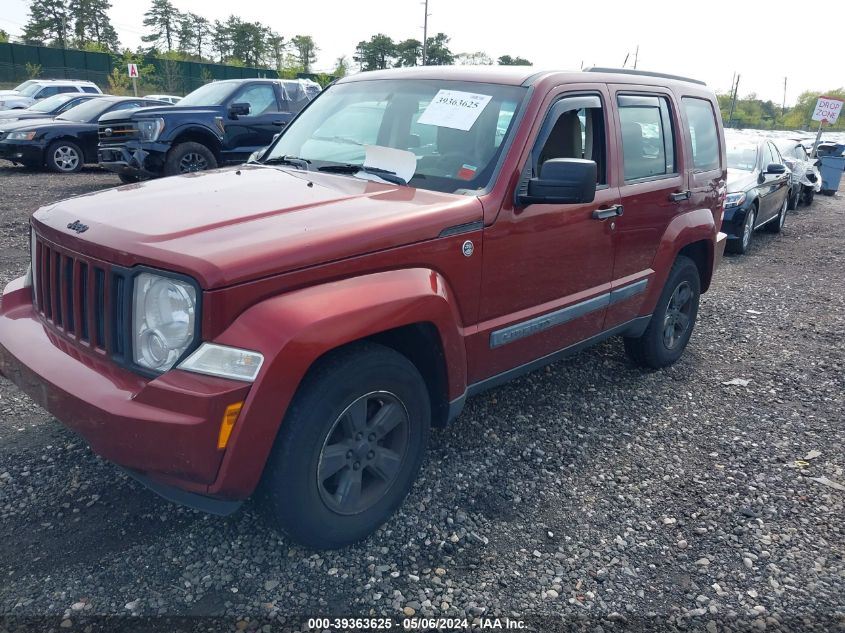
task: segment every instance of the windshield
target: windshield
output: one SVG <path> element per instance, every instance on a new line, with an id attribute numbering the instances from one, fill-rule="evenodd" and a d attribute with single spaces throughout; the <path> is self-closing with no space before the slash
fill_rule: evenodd
<path id="1" fill-rule="evenodd" d="M 233 88 L 232 84 L 225 82 L 212 82 L 201 87 L 195 90 L 180 100 L 179 106 L 205 106 L 222 105 L 232 92 Z"/>
<path id="2" fill-rule="evenodd" d="M 393 171 L 414 187 L 445 192 L 484 189 L 490 181 L 506 138 L 511 131 L 515 114 L 527 91 L 524 87 L 492 84 L 433 80 L 373 80 L 337 84 L 326 90 L 287 128 L 265 159 L 293 156 L 311 161 L 311 169 L 329 168 L 333 165 L 363 165 L 368 155 L 367 167 L 375 164 L 372 157 L 379 156 L 378 167 Z"/>
<path id="3" fill-rule="evenodd" d="M 90 122 L 95 121 L 116 102 L 110 99 L 94 98 L 69 109 L 56 118 L 58 119 L 79 122 Z"/>
<path id="4" fill-rule="evenodd" d="M 13 89 L 14 91 L 21 92 L 29 86 L 33 85 L 37 83 L 35 80 L 28 80 L 20 84 Z"/>
<path id="5" fill-rule="evenodd" d="M 39 91 L 41 87 L 37 83 L 33 83 L 20 90 L 20 93 L 24 96 L 28 97 L 32 97 Z"/>
<path id="6" fill-rule="evenodd" d="M 58 94 L 44 99 L 29 107 L 28 110 L 38 112 L 48 113 L 53 111 L 72 99 L 78 98 L 78 93 L 69 93 L 67 94 Z"/>
<path id="7" fill-rule="evenodd" d="M 757 146 L 754 144 L 744 143 L 742 144 L 735 144 L 727 146 L 727 160 L 729 168 L 746 171 L 750 172 L 754 170 L 757 162 Z"/>

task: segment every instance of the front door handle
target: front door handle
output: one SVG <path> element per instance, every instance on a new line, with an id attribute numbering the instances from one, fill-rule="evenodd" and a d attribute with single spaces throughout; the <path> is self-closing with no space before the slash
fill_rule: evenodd
<path id="1" fill-rule="evenodd" d="M 681 192 L 674 192 L 668 195 L 671 202 L 679 202 L 689 200 L 691 196 L 691 192 L 688 190 Z"/>
<path id="2" fill-rule="evenodd" d="M 612 217 L 623 216 L 623 206 L 620 204 L 604 209 L 597 209 L 592 212 L 592 219 L 600 220 L 604 220 Z"/>
<path id="3" fill-rule="evenodd" d="M 273 120 L 272 123 L 272 125 L 277 126 L 285 126 L 287 123 L 287 121 L 283 120 Z"/>

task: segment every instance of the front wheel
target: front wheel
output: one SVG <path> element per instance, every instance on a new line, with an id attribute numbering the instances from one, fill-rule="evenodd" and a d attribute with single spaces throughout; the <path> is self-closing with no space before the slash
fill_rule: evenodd
<path id="1" fill-rule="evenodd" d="M 775 233 L 780 233 L 784 227 L 789 206 L 789 197 L 785 198 L 778 215 L 776 219 L 768 224 L 769 231 Z"/>
<path id="2" fill-rule="evenodd" d="M 319 362 L 303 382 L 287 412 L 272 450 L 261 485 L 265 508 L 281 529 L 298 542 L 318 548 L 334 548 L 347 545 L 367 537 L 389 518 L 410 490 L 423 457 L 430 428 L 430 401 L 425 382 L 416 367 L 404 356 L 389 348 L 362 342 L 331 354 Z"/>
<path id="3" fill-rule="evenodd" d="M 74 173 L 79 171 L 83 168 L 84 159 L 82 151 L 79 146 L 72 142 L 68 141 L 57 141 L 49 146 L 47 150 L 46 161 L 46 165 L 51 171 L 59 173 Z"/>
<path id="4" fill-rule="evenodd" d="M 793 210 L 797 209 L 800 197 L 801 191 L 801 186 L 799 186 L 790 188 L 788 199 L 788 210 Z"/>
<path id="5" fill-rule="evenodd" d="M 177 145 L 169 151 L 164 165 L 163 172 L 165 176 L 170 176 L 214 169 L 218 166 L 213 152 L 207 147 L 197 142 L 185 142 Z"/>
<path id="6" fill-rule="evenodd" d="M 700 280 L 697 265 L 690 259 L 682 255 L 676 259 L 646 330 L 642 336 L 636 338 L 626 337 L 624 341 L 626 353 L 638 365 L 651 368 L 661 368 L 673 364 L 680 358 L 691 336 L 697 316 L 700 297 Z"/>
<path id="7" fill-rule="evenodd" d="M 814 198 L 815 192 L 814 188 L 809 186 L 805 186 L 804 191 L 804 205 L 808 206 L 812 205 Z"/>
<path id="8" fill-rule="evenodd" d="M 730 240 L 727 245 L 729 252 L 736 254 L 745 254 L 748 250 L 752 241 L 755 228 L 756 218 L 756 207 L 751 207 L 746 213 L 745 221 L 743 225 L 742 234 L 738 240 Z"/>

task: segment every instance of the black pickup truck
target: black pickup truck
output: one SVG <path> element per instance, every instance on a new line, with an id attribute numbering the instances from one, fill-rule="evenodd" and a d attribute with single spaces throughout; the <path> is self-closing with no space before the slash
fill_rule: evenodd
<path id="1" fill-rule="evenodd" d="M 204 85 L 183 98 L 177 106 L 141 108 L 132 112 L 108 114 L 100 119 L 98 157 L 101 166 L 118 174 L 123 182 L 134 182 L 143 179 L 211 169 L 221 165 L 246 161 L 253 152 L 270 144 L 274 137 L 319 91 L 317 83 L 305 80 L 242 79 L 218 81 Z"/>

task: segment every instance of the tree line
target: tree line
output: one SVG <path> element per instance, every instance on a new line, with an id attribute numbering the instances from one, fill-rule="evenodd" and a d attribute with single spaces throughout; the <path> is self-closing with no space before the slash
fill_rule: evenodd
<path id="1" fill-rule="evenodd" d="M 733 94 L 727 93 L 717 95 L 723 120 L 725 126 L 760 129 L 792 129 L 811 128 L 819 124 L 811 119 L 818 96 L 823 95 L 845 100 L 845 89 L 839 88 L 825 92 L 807 91 L 801 93 L 793 106 L 785 107 L 770 100 L 761 100 L 753 93 L 743 98 L 738 98 L 732 108 Z M 845 130 L 845 117 L 840 116 L 836 124 L 825 128 L 838 131 Z"/>
<path id="2" fill-rule="evenodd" d="M 144 15 L 142 45 L 136 52 L 176 60 L 221 63 L 231 65 L 274 68 L 283 76 L 292 76 L 298 73 L 311 73 L 320 50 L 311 35 L 296 35 L 288 39 L 261 22 L 248 22 L 233 14 L 225 20 L 210 20 L 196 13 L 180 11 L 171 0 L 152 0 Z M 121 52 L 120 41 L 108 15 L 111 4 L 110 0 L 30 0 L 30 14 L 22 35 L 23 43 L 115 53 Z M 369 70 L 403 66 L 464 64 L 485 65 L 496 63 L 503 65 L 531 65 L 527 59 L 505 55 L 495 61 L 484 52 L 456 53 L 449 48 L 450 37 L 443 33 L 438 33 L 424 42 L 414 39 L 395 41 L 385 34 L 377 34 L 359 44 L 352 59 L 363 70 Z M 342 56 L 335 61 L 331 75 L 342 76 L 352 70 L 349 56 Z M 9 37 L 0 30 L 0 42 Z"/>

